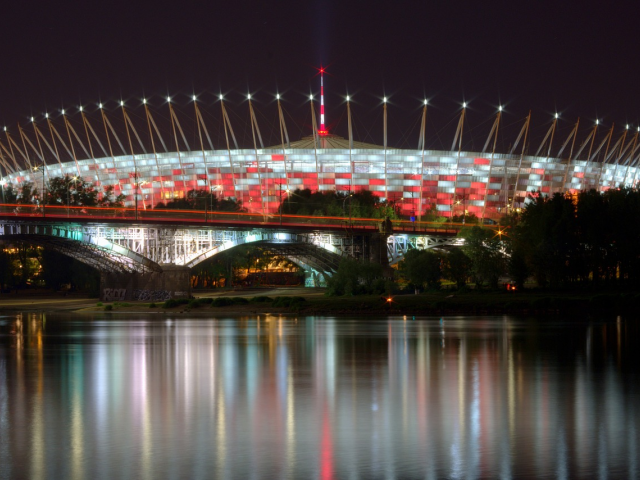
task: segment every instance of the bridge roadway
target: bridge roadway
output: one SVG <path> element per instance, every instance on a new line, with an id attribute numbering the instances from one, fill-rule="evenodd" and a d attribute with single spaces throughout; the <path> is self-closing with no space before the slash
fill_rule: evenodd
<path id="1" fill-rule="evenodd" d="M 102 274 L 102 292 L 118 290 L 123 299 L 149 296 L 149 291 L 162 291 L 164 297 L 178 297 L 190 295 L 188 269 L 216 254 L 242 244 L 254 243 L 266 246 L 276 253 L 286 256 L 306 270 L 306 285 L 316 285 L 336 271 L 341 258 L 351 258 L 376 262 L 385 265 L 394 264 L 411 248 L 424 249 L 461 243 L 457 236 L 462 224 L 400 221 L 383 222 L 379 219 L 285 215 L 264 216 L 253 213 L 237 213 L 176 210 L 113 208 L 48 207 L 44 210 L 30 205 L 0 205 L 0 239 L 25 241 L 52 248 L 97 268 Z"/>

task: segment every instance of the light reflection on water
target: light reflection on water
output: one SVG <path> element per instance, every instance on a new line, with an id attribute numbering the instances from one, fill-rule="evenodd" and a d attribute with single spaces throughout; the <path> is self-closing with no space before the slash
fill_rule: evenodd
<path id="1" fill-rule="evenodd" d="M 500 316 L 435 319 L 355 319 L 259 317 L 209 320 L 141 316 L 126 321 L 105 317 L 66 317 L 31 314 L 0 318 L 0 478 L 342 478 L 583 477 L 636 478 L 638 474 L 640 396 L 637 322 L 624 320 L 578 324 L 523 321 Z"/>

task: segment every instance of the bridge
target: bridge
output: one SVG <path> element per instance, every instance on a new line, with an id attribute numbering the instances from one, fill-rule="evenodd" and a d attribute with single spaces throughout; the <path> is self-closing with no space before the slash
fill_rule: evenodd
<path id="1" fill-rule="evenodd" d="M 245 244 L 260 244 L 300 265 L 305 271 L 305 285 L 317 286 L 335 272 L 341 259 L 348 258 L 379 263 L 385 266 L 396 264 L 409 249 L 425 249 L 462 243 L 457 234 L 464 225 L 451 223 L 412 222 L 404 220 L 384 221 L 377 219 L 288 215 L 260 215 L 248 213 L 210 212 L 194 210 L 179 210 L 115 208 L 89 208 L 48 206 L 44 209 L 33 205 L 0 205 L 0 239 L 7 241 L 23 241 L 51 248 L 96 268 L 101 274 L 101 298 L 128 300 L 147 298 L 182 298 L 190 296 L 190 268 L 224 251 Z"/>

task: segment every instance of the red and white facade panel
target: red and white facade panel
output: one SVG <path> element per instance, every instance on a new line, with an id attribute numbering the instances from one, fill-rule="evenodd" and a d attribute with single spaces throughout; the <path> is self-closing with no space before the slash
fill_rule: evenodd
<path id="1" fill-rule="evenodd" d="M 489 156 L 479 153 L 385 149 L 273 149 L 167 153 L 119 156 L 46 165 L 45 179 L 66 175 L 79 176 L 99 187 L 114 186 L 116 194 L 124 193 L 128 205 L 133 205 L 137 182 L 139 205 L 150 208 L 174 198 L 183 198 L 189 190 L 211 190 L 222 197 L 232 197 L 242 201 L 244 207 L 256 212 L 273 213 L 286 195 L 285 191 L 308 188 L 314 191 L 348 191 L 369 190 L 394 202 L 405 213 L 423 213 L 434 206 L 442 216 L 460 215 L 463 208 L 477 215 L 496 216 L 507 206 L 521 206 L 528 194 L 538 191 L 546 194 L 595 188 L 602 191 L 617 186 L 635 186 L 639 180 L 637 167 L 633 166 L 572 160 L 570 164 L 561 159 L 500 154 Z M 31 181 L 38 185 L 43 181 L 41 174 L 25 170 L 3 178 L 16 186 L 25 181 Z"/>

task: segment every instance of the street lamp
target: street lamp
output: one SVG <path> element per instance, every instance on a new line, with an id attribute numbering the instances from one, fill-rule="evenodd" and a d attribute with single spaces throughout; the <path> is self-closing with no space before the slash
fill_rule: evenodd
<path id="1" fill-rule="evenodd" d="M 42 165 L 38 165 L 33 167 L 32 168 L 33 173 L 42 173 L 42 194 L 41 192 L 42 200 L 42 216 L 45 217 L 45 179 L 44 162 Z"/>
<path id="2" fill-rule="evenodd" d="M 343 203 L 343 215 L 345 215 L 346 217 L 345 204 L 347 199 L 351 199 L 352 195 L 353 197 L 353 193 L 349 192 L 349 194 L 344 198 Z M 349 220 L 350 223 L 351 221 L 351 200 L 350 201 Z"/>
<path id="3" fill-rule="evenodd" d="M 280 215 L 279 224 L 282 225 L 282 216 L 283 204 L 282 199 L 283 191 L 287 193 L 287 197 L 289 197 L 290 191 L 290 190 L 287 186 L 286 190 L 281 189 L 282 185 L 281 183 L 279 184 L 280 188 L 280 206 L 279 211 L 280 209 Z"/>

